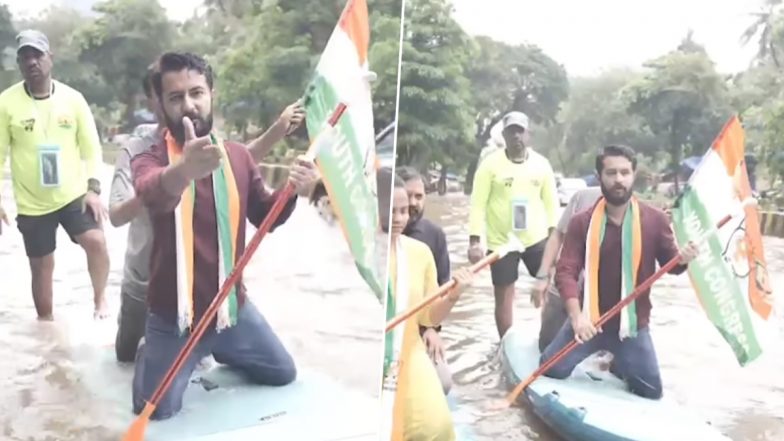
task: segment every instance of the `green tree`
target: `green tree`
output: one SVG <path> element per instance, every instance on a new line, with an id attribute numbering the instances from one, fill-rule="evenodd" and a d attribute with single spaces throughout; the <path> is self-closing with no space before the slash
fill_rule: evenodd
<path id="1" fill-rule="evenodd" d="M 16 66 L 15 55 L 15 36 L 17 31 L 14 25 L 11 12 L 6 4 L 0 4 L 0 54 L 2 54 L 2 68 L 0 71 L 0 90 L 7 88 L 19 80 L 18 70 Z"/>
<path id="2" fill-rule="evenodd" d="M 553 165 L 568 174 L 588 174 L 593 171 L 595 154 L 602 147 L 609 144 L 623 144 L 631 146 L 640 153 L 655 156 L 660 149 L 657 139 L 647 126 L 645 120 L 640 116 L 628 111 L 628 105 L 622 94 L 625 87 L 641 76 L 631 70 L 618 69 L 608 71 L 594 77 L 583 77 L 575 78 L 571 81 L 570 96 L 558 116 L 558 122 L 540 133 L 534 130 L 535 143 L 555 161 Z"/>
<path id="3" fill-rule="evenodd" d="M 505 114 L 513 110 L 525 112 L 531 119 L 533 123 L 552 136 L 557 128 L 546 130 L 555 122 L 562 102 L 569 97 L 569 83 L 565 69 L 535 45 L 521 45 L 513 46 L 480 36 L 475 39 L 479 52 L 468 62 L 467 75 L 470 81 L 472 93 L 471 101 L 475 108 L 475 119 L 473 157 L 467 171 L 465 192 L 471 192 L 473 176 L 478 160 L 478 151 L 486 145 L 490 137 L 490 131 Z M 539 141 L 546 140 L 547 136 L 538 136 Z"/>
<path id="4" fill-rule="evenodd" d="M 388 6 L 382 2 L 375 2 L 369 3 L 369 9 L 376 3 L 378 8 L 370 11 L 371 33 L 371 45 L 369 49 L 369 68 L 379 76 L 372 85 L 374 118 L 375 129 L 377 133 L 396 119 L 397 102 L 398 72 L 400 57 L 400 1 L 387 2 Z M 387 12 L 390 10 L 394 11 L 394 3 L 397 3 L 397 14 Z"/>
<path id="5" fill-rule="evenodd" d="M 302 96 L 315 64 L 318 55 L 310 50 L 310 35 L 298 33 L 295 23 L 299 18 L 275 5 L 264 8 L 257 16 L 246 17 L 245 34 L 235 36 L 232 45 L 221 53 L 214 64 L 217 68 L 220 106 L 226 113 L 227 121 L 246 137 L 249 124 L 265 126 L 271 124 L 285 106 Z"/>
<path id="6" fill-rule="evenodd" d="M 702 154 L 708 147 L 732 112 L 729 106 L 729 98 L 724 78 L 717 73 L 711 60 L 707 55 L 699 51 L 684 52 L 679 50 L 644 64 L 648 70 L 642 78 L 629 85 L 625 91 L 630 111 L 642 117 L 652 132 L 668 145 L 673 170 L 677 170 L 685 154 Z M 678 185 L 676 174 L 676 190 Z"/>
<path id="7" fill-rule="evenodd" d="M 781 67 L 780 60 L 780 47 L 775 43 L 774 34 L 776 27 L 780 27 L 781 21 L 781 16 L 779 13 L 783 0 L 765 0 L 763 11 L 752 13 L 754 20 L 744 32 L 741 37 L 741 43 L 744 45 L 750 44 L 756 37 L 758 47 L 756 57 L 759 61 L 763 63 L 769 59 L 773 62 L 776 67 Z"/>
<path id="8" fill-rule="evenodd" d="M 473 142 L 473 107 L 470 103 L 471 98 L 470 83 L 465 74 L 465 67 L 472 56 L 474 49 L 472 42 L 451 16 L 451 7 L 445 0 L 425 0 L 406 3 L 406 18 L 401 71 L 400 105 L 397 149 L 398 163 L 410 165 L 422 169 L 434 162 L 447 166 L 463 167 L 470 159 L 470 153 Z"/>
<path id="9" fill-rule="evenodd" d="M 172 45 L 174 34 L 172 23 L 168 19 L 162 6 L 155 0 L 108 0 L 93 7 L 99 15 L 95 20 L 81 30 L 78 37 L 82 49 L 78 61 L 94 64 L 106 83 L 114 87 L 117 98 L 125 107 L 122 126 L 129 128 L 133 125 L 133 116 L 141 95 L 140 80 L 146 72 L 147 66 Z"/>
<path id="10" fill-rule="evenodd" d="M 49 39 L 54 62 L 54 69 L 53 76 L 59 80 L 80 91 L 85 97 L 88 102 L 97 107 L 106 108 L 114 105 L 113 101 L 117 98 L 115 92 L 108 85 L 95 64 L 82 62 L 79 58 L 82 50 L 81 43 L 77 38 L 80 31 L 91 24 L 91 19 L 74 9 L 62 6 L 51 6 L 42 12 L 37 18 L 20 23 L 19 27 L 37 29 L 44 33 Z"/>

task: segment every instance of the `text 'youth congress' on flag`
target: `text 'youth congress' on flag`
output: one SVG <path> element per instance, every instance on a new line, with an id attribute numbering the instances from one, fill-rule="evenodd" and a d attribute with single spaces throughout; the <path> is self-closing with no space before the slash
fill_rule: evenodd
<path id="1" fill-rule="evenodd" d="M 732 349 L 740 365 L 744 366 L 759 357 L 772 333 L 773 295 L 764 255 L 758 208 L 753 204 L 743 205 L 743 201 L 753 197 L 744 161 L 744 132 L 738 117 L 733 117 L 726 125 L 691 177 L 672 212 L 673 226 L 678 243 L 682 246 L 714 227 L 719 220 L 729 214 L 739 213 L 701 245 L 701 254 L 688 266 L 691 282 L 709 319 Z"/>
<path id="2" fill-rule="evenodd" d="M 308 90 L 306 102 L 308 132 L 311 139 L 321 136 L 330 137 L 317 154 L 317 162 L 333 209 L 339 221 L 360 274 L 381 302 L 383 292 L 376 243 L 379 221 L 375 184 L 376 166 L 373 115 L 370 81 L 372 75 L 368 66 L 368 50 L 370 39 L 367 5 L 365 0 L 349 0 L 345 7 L 321 57 Z M 346 113 L 329 135 L 321 134 L 326 120 L 340 102 L 347 104 Z"/>

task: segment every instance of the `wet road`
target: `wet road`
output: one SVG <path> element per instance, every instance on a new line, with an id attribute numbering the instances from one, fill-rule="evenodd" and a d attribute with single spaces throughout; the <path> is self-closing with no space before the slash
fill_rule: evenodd
<path id="1" fill-rule="evenodd" d="M 666 395 L 691 410 L 698 412 L 732 439 L 739 441 L 776 441 L 784 439 L 784 343 L 772 348 L 767 355 L 746 368 L 739 368 L 728 346 L 704 316 L 690 287 L 688 278 L 666 275 L 653 287 L 652 335 L 657 349 Z M 491 440 L 529 440 L 554 441 L 559 439 L 526 409 L 514 408 L 499 412 L 488 410 L 487 402 L 504 398 L 508 390 L 500 372 L 500 360 L 497 355 L 499 341 L 493 315 L 494 305 L 489 271 L 485 270 L 476 280 L 474 287 L 465 293 L 445 324 L 442 334 L 448 345 L 447 357 L 453 371 L 455 384 L 451 392 L 461 405 L 454 416 L 457 424 L 471 425 L 478 441 Z M 460 194 L 451 194 L 443 197 L 429 196 L 425 215 L 445 228 L 453 269 L 466 265 L 467 240 L 468 198 Z M 530 329 L 532 333 L 538 333 L 539 311 L 530 304 L 528 295 L 532 279 L 522 271 L 517 285 L 515 323 Z M 765 248 L 769 272 L 773 280 L 772 286 L 784 287 L 784 239 L 765 238 Z M 784 319 L 778 325 L 779 334 L 784 340 Z"/>
<path id="2" fill-rule="evenodd" d="M 5 228 L 0 238 L 0 409 L 0 439 L 9 441 L 100 440 L 118 439 L 131 420 L 130 397 L 102 398 L 87 386 L 89 376 L 103 376 L 107 384 L 129 381 L 131 368 L 127 366 L 104 371 L 98 368 L 102 360 L 112 356 L 127 228 L 112 228 L 107 221 L 106 234 L 112 260 L 108 294 L 114 316 L 100 323 L 92 320 L 92 291 L 83 251 L 60 230 L 55 258 L 55 323 L 43 323 L 36 320 L 30 292 L 30 277 L 21 237 L 15 225 Z M 382 347 L 383 309 L 358 274 L 338 226 L 327 226 L 318 216 L 314 208 L 301 201 L 289 222 L 265 238 L 245 272 L 249 294 L 293 355 L 299 367 L 323 372 L 347 387 L 374 397 L 378 395 Z M 12 220 L 15 214 L 10 182 L 6 179 L 2 187 L 3 204 Z M 105 166 L 103 181 L 108 190 L 111 169 Z M 248 239 L 254 231 L 250 226 Z"/>

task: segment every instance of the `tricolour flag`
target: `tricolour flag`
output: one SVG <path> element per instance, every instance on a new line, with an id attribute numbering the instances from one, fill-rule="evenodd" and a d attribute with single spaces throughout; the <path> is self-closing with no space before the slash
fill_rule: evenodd
<path id="1" fill-rule="evenodd" d="M 720 220 L 729 214 L 737 214 L 727 224 L 701 244 L 701 254 L 688 266 L 691 282 L 709 319 L 732 349 L 740 365 L 744 366 L 761 355 L 768 339 L 772 334 L 773 296 L 765 260 L 760 229 L 760 217 L 756 205 L 741 203 L 753 196 L 744 161 L 744 131 L 737 117 L 733 117 L 726 125 L 691 177 L 672 212 L 673 226 L 678 243 L 682 246 L 715 227 Z"/>
<path id="2" fill-rule="evenodd" d="M 335 127 L 335 142 L 317 152 L 317 161 L 330 201 L 346 238 L 360 274 L 381 302 L 383 293 L 376 244 L 379 221 L 375 184 L 376 165 L 373 112 L 370 83 L 371 73 L 368 67 L 369 27 L 366 0 L 349 0 L 345 7 L 320 59 L 306 97 L 307 127 L 311 140 L 319 133 L 328 117 L 341 101 L 347 105 L 346 113 Z"/>

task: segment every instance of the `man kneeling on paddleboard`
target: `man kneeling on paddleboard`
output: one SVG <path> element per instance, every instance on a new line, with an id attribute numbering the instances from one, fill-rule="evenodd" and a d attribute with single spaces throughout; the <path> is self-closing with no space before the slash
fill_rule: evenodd
<path id="1" fill-rule="evenodd" d="M 642 397 L 658 400 L 662 395 L 662 386 L 658 363 L 648 327 L 651 307 L 649 292 L 644 293 L 622 310 L 620 318 L 616 317 L 607 322 L 603 329 L 593 327 L 600 316 L 633 292 L 635 287 L 654 274 L 657 260 L 661 266 L 680 255 L 680 265 L 671 270 L 672 275 L 683 273 L 688 263 L 697 256 L 697 246 L 691 243 L 681 251 L 675 241 L 667 214 L 654 207 L 638 200 L 632 194 L 637 162 L 634 150 L 624 146 L 608 146 L 596 157 L 596 170 L 599 177 L 603 196 L 592 208 L 575 215 L 569 223 L 555 274 L 556 285 L 565 302 L 569 318 L 539 359 L 542 364 L 554 356 L 573 339 L 581 343 L 550 368 L 545 374 L 549 377 L 563 379 L 568 377 L 579 363 L 595 352 L 606 350 L 613 354 L 616 374 L 625 380 L 631 392 Z M 581 309 L 578 279 L 583 270 L 585 279 Z"/>
<path id="2" fill-rule="evenodd" d="M 144 340 L 137 353 L 133 386 L 133 410 L 140 413 L 187 340 L 189 330 L 195 326 L 244 251 L 246 218 L 258 227 L 280 194 L 267 192 L 259 171 L 245 146 L 219 139 L 213 130 L 213 76 L 211 67 L 201 57 L 188 53 L 168 53 L 161 56 L 153 84 L 167 127 L 163 141 L 135 157 L 131 163 L 136 191 L 149 213 L 154 237 L 151 252 L 148 291 L 148 312 Z M 232 366 L 246 373 L 250 380 L 262 384 L 282 386 L 295 380 L 296 372 L 293 360 L 264 318 L 246 296 L 240 280 L 226 299 L 204 335 L 156 407 L 152 419 L 167 419 L 178 412 L 192 372 L 200 359 L 211 353 L 217 362 Z M 307 195 L 317 180 L 314 164 L 301 156 L 290 169 L 289 180 L 299 195 Z M 296 196 L 290 199 L 275 225 L 284 223 L 295 207 Z"/>

